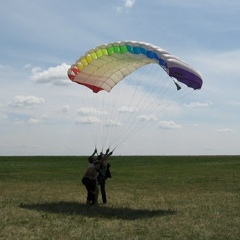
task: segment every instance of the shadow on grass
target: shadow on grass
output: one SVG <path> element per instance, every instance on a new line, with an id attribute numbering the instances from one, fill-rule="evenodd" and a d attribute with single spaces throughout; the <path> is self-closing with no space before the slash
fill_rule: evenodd
<path id="1" fill-rule="evenodd" d="M 19 207 L 25 209 L 32 210 L 41 211 L 58 214 L 77 215 L 92 217 L 99 217 L 113 219 L 117 219 L 132 220 L 144 218 L 149 218 L 157 216 L 163 216 L 176 214 L 176 212 L 171 210 L 159 210 L 137 209 L 133 209 L 125 207 L 120 208 L 118 207 L 102 206 L 104 205 L 98 206 L 87 206 L 84 204 L 76 202 L 54 202 L 50 203 L 46 203 L 26 204 L 20 204 Z"/>

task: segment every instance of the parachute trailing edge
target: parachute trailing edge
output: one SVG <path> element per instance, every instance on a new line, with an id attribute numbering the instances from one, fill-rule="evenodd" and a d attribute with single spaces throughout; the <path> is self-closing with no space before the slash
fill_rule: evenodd
<path id="1" fill-rule="evenodd" d="M 154 63 L 160 65 L 169 76 L 174 78 L 191 88 L 195 90 L 202 88 L 202 80 L 201 76 L 197 71 L 174 55 L 161 48 L 148 43 L 132 41 L 127 41 L 125 42 L 115 42 L 99 46 L 89 51 L 72 65 L 68 72 L 68 76 L 72 81 L 85 86 L 91 89 L 96 93 L 102 90 L 110 92 L 111 90 L 117 83 L 136 70 L 148 64 Z"/>

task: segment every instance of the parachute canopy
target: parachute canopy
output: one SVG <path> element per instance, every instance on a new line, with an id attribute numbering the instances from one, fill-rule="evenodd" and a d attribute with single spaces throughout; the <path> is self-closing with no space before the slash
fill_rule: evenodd
<path id="1" fill-rule="evenodd" d="M 101 45 L 89 51 L 77 60 L 68 71 L 69 78 L 73 81 L 84 86 L 79 91 L 80 100 L 82 100 L 81 106 L 77 113 L 78 117 L 75 122 L 80 128 L 85 129 L 86 125 L 90 127 L 93 143 L 99 150 L 108 147 L 115 149 L 125 142 L 128 137 L 137 132 L 146 124 L 149 129 L 157 127 L 154 131 L 158 130 L 160 125 L 171 125 L 171 128 L 177 128 L 174 122 L 164 121 L 162 112 L 164 111 L 164 118 L 171 113 L 171 106 L 177 107 L 179 103 L 176 99 L 180 100 L 189 93 L 202 87 L 202 79 L 200 74 L 189 65 L 167 51 L 148 43 L 131 41 L 117 42 Z M 88 87 L 92 90 L 88 92 Z M 179 91 L 176 91 L 175 85 Z M 147 125 L 148 121 L 152 123 Z"/>
<path id="2" fill-rule="evenodd" d="M 89 51 L 72 65 L 68 72 L 68 76 L 72 81 L 86 86 L 96 93 L 102 90 L 109 92 L 117 83 L 136 70 L 148 64 L 155 63 L 164 69 L 169 76 L 195 90 L 201 88 L 202 84 L 202 79 L 200 74 L 189 65 L 165 50 L 148 43 L 132 41 L 127 41 L 125 42 L 115 42 L 99 46 Z"/>

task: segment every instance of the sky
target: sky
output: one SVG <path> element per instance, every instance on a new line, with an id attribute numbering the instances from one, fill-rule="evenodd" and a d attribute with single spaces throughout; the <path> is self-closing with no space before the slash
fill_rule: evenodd
<path id="1" fill-rule="evenodd" d="M 39 155 L 90 155 L 94 149 L 95 144 L 88 124 L 84 124 L 80 115 L 86 108 L 82 100 L 83 87 L 68 80 L 67 69 L 89 50 L 103 44 L 128 40 L 146 42 L 163 48 L 177 56 L 199 71 L 203 79 L 202 89 L 194 91 L 179 101 L 173 101 L 171 111 L 162 112 L 151 121 L 126 139 L 114 152 L 115 155 L 239 155 L 240 117 L 240 96 L 238 92 L 240 87 L 240 0 L 201 0 L 197 1 L 183 0 L 90 0 L 86 1 L 72 0 L 67 1 L 47 0 L 7 0 L 1 0 L 0 15 L 0 156 Z"/>

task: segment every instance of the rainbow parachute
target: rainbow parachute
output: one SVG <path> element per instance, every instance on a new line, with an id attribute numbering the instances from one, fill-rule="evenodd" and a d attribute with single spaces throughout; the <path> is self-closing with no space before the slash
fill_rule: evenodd
<path id="1" fill-rule="evenodd" d="M 167 73 L 171 77 L 172 77 L 194 89 L 200 89 L 202 85 L 202 79 L 199 73 L 190 66 L 172 54 L 158 47 L 148 43 L 130 41 L 126 42 L 115 42 L 99 46 L 89 51 L 83 56 L 69 69 L 68 74 L 69 78 L 73 81 L 86 86 L 93 90 L 96 93 L 102 90 L 110 91 L 117 83 L 136 70 L 141 67 L 148 64 L 153 63 L 159 64 Z"/>

